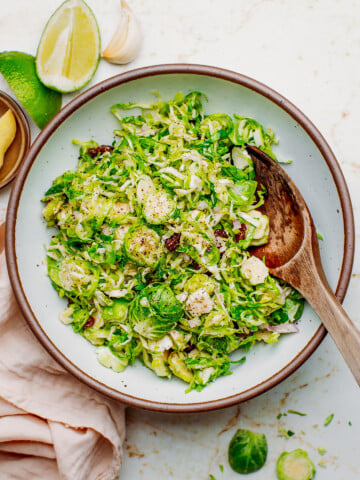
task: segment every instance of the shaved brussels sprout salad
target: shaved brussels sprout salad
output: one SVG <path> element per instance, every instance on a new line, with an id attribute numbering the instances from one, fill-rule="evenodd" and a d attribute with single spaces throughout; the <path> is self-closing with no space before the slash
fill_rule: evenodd
<path id="1" fill-rule="evenodd" d="M 254 144 L 273 157 L 274 134 L 252 119 L 236 115 L 232 118 L 224 113 L 205 114 L 202 105 L 205 95 L 195 91 L 185 96 L 180 92 L 168 101 L 157 100 L 154 104 L 116 104 L 110 109 L 120 122 L 112 145 L 99 145 L 94 141 L 80 143 L 80 155 L 77 169 L 66 172 L 55 180 L 43 198 L 46 205 L 43 212 L 47 225 L 58 229 L 47 248 L 47 272 L 60 297 L 68 299 L 68 307 L 61 315 L 61 319 L 97 347 L 98 360 L 105 366 L 121 372 L 138 358 L 159 377 L 178 377 L 189 384 L 188 390 L 199 390 L 218 377 L 231 373 L 230 366 L 244 360 L 232 360 L 231 352 L 246 351 L 257 342 L 274 343 L 282 333 L 298 331 L 294 323 L 302 313 L 303 301 L 298 293 L 285 283 L 270 276 L 264 262 L 250 255 L 249 248 L 266 243 L 269 235 L 269 219 L 259 211 L 266 195 L 265 188 L 257 183 L 252 161 L 246 150 L 246 144 Z M 140 115 L 124 115 L 127 109 L 140 109 Z"/>

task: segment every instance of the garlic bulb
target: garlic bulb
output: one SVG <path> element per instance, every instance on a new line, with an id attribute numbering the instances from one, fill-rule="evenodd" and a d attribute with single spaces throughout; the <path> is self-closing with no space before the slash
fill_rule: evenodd
<path id="1" fill-rule="evenodd" d="M 119 64 L 126 64 L 135 58 L 139 51 L 142 40 L 142 36 L 139 24 L 133 12 L 124 0 L 120 0 L 121 6 L 121 16 L 119 24 L 110 42 L 106 48 L 102 53 L 102 57 L 109 62 Z"/>

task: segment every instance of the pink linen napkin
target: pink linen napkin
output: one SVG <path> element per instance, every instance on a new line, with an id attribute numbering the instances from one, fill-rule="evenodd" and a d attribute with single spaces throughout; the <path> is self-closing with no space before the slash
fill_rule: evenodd
<path id="1" fill-rule="evenodd" d="M 111 480 L 115 478 L 122 462 L 122 445 L 125 430 L 124 417 L 124 406 L 96 392 L 80 382 L 66 371 L 46 352 L 33 335 L 21 314 L 11 289 L 6 266 L 4 251 L 0 255 L 0 480 Z M 0 238 L 0 251 L 3 243 Z"/>

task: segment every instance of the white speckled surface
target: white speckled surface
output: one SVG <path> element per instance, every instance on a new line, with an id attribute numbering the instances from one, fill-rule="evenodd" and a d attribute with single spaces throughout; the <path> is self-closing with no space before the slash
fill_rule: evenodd
<path id="1" fill-rule="evenodd" d="M 357 154 L 358 128 L 360 124 L 360 3 L 356 0 L 250 0 L 243 2 L 236 0 L 129 0 L 143 26 L 145 41 L 139 57 L 128 66 L 113 66 L 102 61 L 91 85 L 110 76 L 136 67 L 160 63 L 184 62 L 210 64 L 238 71 L 255 78 L 278 90 L 307 114 L 323 133 L 339 160 L 348 184 L 353 203 L 358 241 L 360 197 L 360 161 Z M 307 449 L 314 463 L 323 460 L 326 468 L 318 467 L 317 480 L 358 480 L 360 476 L 359 444 L 360 438 L 360 392 L 330 338 L 326 338 L 310 359 L 291 377 L 267 393 L 242 405 L 211 413 L 192 415 L 167 415 L 129 409 L 125 463 L 118 477 L 122 480 L 157 480 L 165 478 L 207 480 L 212 473 L 217 480 L 234 480 L 243 478 L 228 468 L 226 456 L 228 442 L 239 426 L 266 433 L 269 445 L 269 455 L 266 467 L 250 478 L 271 480 L 276 478 L 274 467 L 278 455 L 283 451 L 301 447 Z M 0 50 L 19 50 L 34 54 L 45 22 L 60 2 L 56 0 L 0 0 Z M 88 0 L 98 19 L 104 46 L 109 41 L 116 24 L 119 0 Z M 357 249 L 352 279 L 344 305 L 352 318 L 360 324 L 360 259 Z M 4 217 L 10 187 L 0 191 L 0 220 Z M 295 435 L 288 440 L 278 437 L 278 426 L 295 431 Z M 308 413 L 305 417 L 289 414 L 277 421 L 277 413 L 293 409 Z M 0 77 L 0 89 L 12 94 L 4 79 Z M 324 428 L 324 420 L 331 413 L 336 414 L 331 424 Z M 326 448 L 327 452 L 322 458 L 316 451 L 319 446 Z M 32 125 L 33 139 L 39 131 Z M 224 466 L 223 474 L 219 468 L 220 464 Z M 66 96 L 65 102 L 75 94 Z"/>

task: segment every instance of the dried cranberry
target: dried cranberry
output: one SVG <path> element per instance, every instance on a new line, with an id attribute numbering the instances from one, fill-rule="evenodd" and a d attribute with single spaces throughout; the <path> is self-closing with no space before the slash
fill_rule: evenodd
<path id="1" fill-rule="evenodd" d="M 235 234 L 235 242 L 239 242 L 240 240 L 244 240 L 246 236 L 246 234 L 247 228 L 245 224 L 241 224 L 239 228 L 240 232 Z"/>
<path id="2" fill-rule="evenodd" d="M 102 145 L 96 148 L 92 148 L 88 149 L 87 153 L 93 158 L 95 158 L 96 157 L 98 153 L 102 154 L 106 152 L 111 152 L 113 151 L 113 147 L 109 145 Z"/>
<path id="3" fill-rule="evenodd" d="M 88 328 L 92 327 L 95 323 L 95 318 L 90 316 L 85 324 L 84 324 L 83 328 Z"/>
<path id="4" fill-rule="evenodd" d="M 195 270 L 200 270 L 200 267 L 198 263 L 194 261 L 193 261 L 190 266 Z"/>
<path id="5" fill-rule="evenodd" d="M 228 235 L 226 231 L 222 229 L 216 229 L 214 233 L 215 237 L 218 237 L 227 239 L 228 237 Z"/>
<path id="6" fill-rule="evenodd" d="M 111 152 L 113 151 L 113 147 L 110 145 L 102 145 L 97 148 L 99 152 L 103 153 L 107 152 Z"/>
<path id="7" fill-rule="evenodd" d="M 180 245 L 180 241 L 181 235 L 180 233 L 175 233 L 165 241 L 165 246 L 169 251 L 173 251 L 177 249 Z"/>

